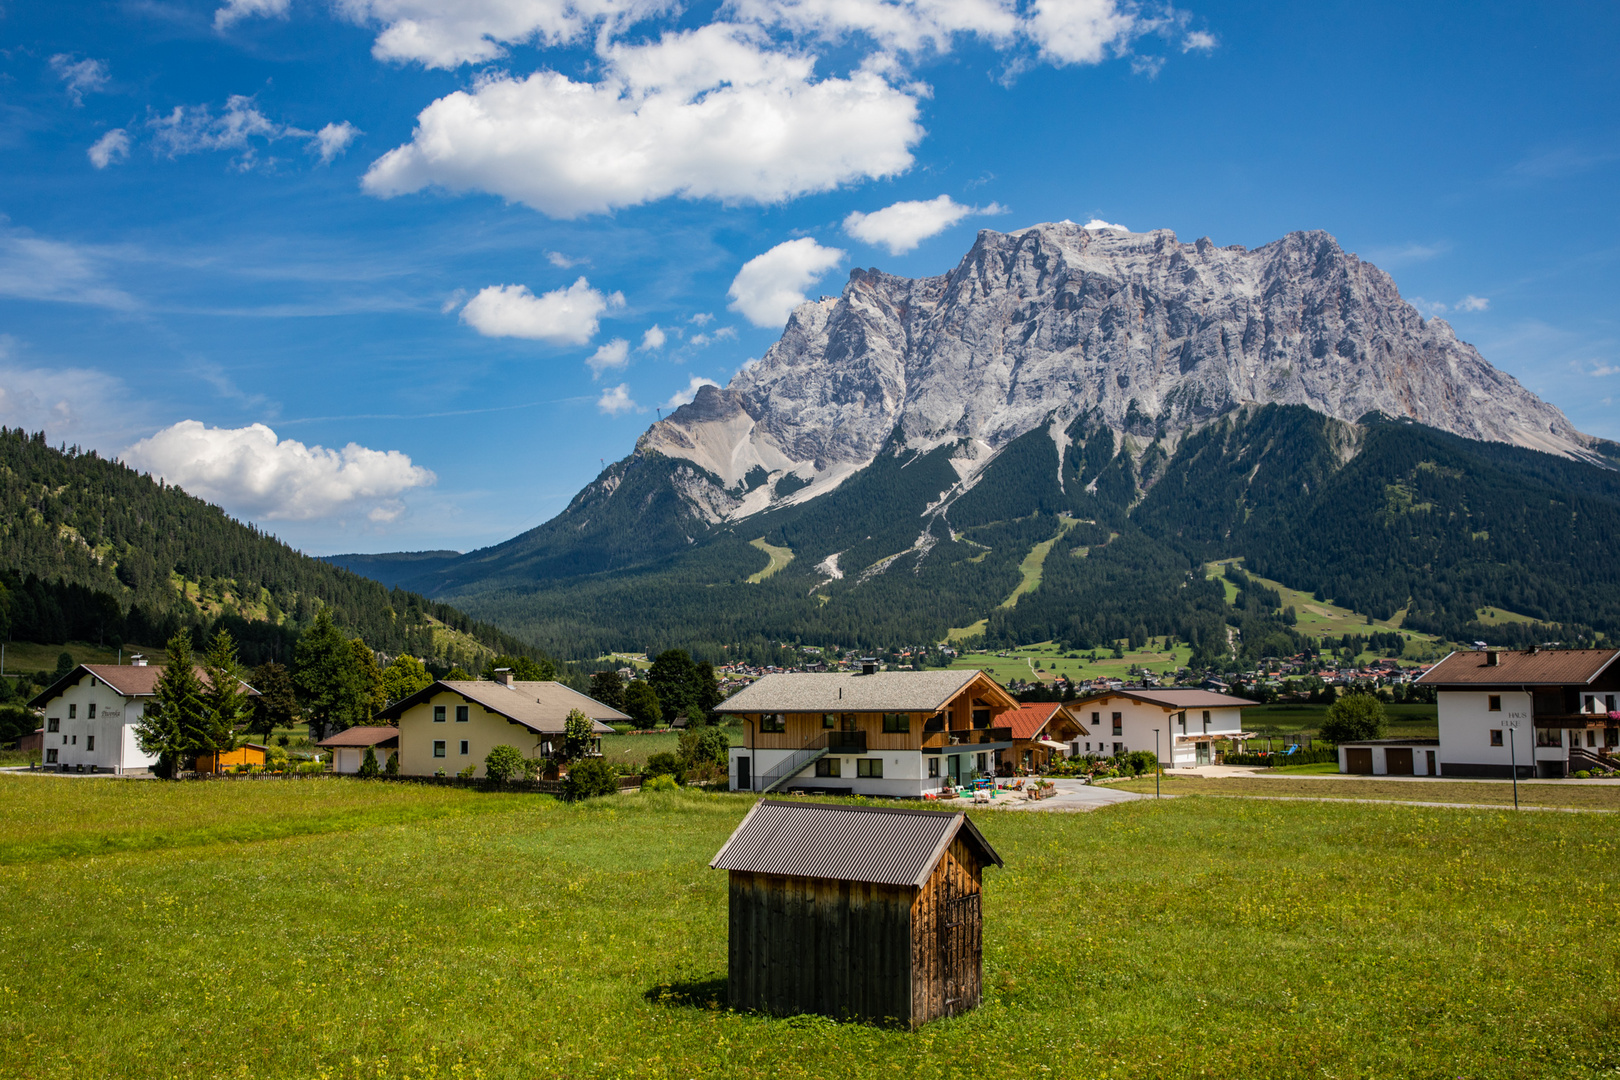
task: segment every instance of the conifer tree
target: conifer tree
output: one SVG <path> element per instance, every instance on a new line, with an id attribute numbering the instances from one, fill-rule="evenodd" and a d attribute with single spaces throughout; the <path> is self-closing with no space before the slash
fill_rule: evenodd
<path id="1" fill-rule="evenodd" d="M 205 688 L 195 669 L 189 630 L 181 630 L 170 639 L 167 646 L 167 663 L 156 684 L 153 700 L 145 706 L 142 718 L 135 728 L 137 742 L 143 752 L 156 755 L 158 760 L 155 772 L 164 777 L 176 778 L 205 746 L 205 733 L 210 726 L 209 708 L 205 700 Z"/>
<path id="2" fill-rule="evenodd" d="M 235 642 L 227 630 L 220 629 L 215 632 L 202 663 L 207 682 L 204 690 L 203 699 L 208 711 L 208 721 L 198 753 L 223 753 L 235 748 L 237 728 L 248 720 L 252 710 L 251 696 L 242 684 L 241 673 Z"/>
<path id="3" fill-rule="evenodd" d="M 358 722 L 356 717 L 368 715 L 371 688 L 362 682 L 362 675 L 356 664 L 356 651 L 333 621 L 330 613 L 324 606 L 300 637 L 296 650 L 296 673 L 294 677 L 306 715 L 318 738 L 325 738 Z"/>

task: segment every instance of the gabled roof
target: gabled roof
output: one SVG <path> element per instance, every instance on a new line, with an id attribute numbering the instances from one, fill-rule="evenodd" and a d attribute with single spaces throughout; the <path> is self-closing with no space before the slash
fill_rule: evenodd
<path id="1" fill-rule="evenodd" d="M 876 672 L 870 675 L 850 673 L 781 673 L 766 675 L 728 699 L 714 711 L 721 713 L 786 712 L 933 712 L 939 710 L 978 679 L 998 704 L 1015 708 L 1018 702 L 980 670 L 946 670 L 914 672 Z"/>
<path id="2" fill-rule="evenodd" d="M 1017 709 L 1002 714 L 998 719 L 999 725 L 1012 727 L 1012 739 L 1019 741 L 1028 741 L 1036 738 L 1065 705 L 1061 702 L 1028 703 Z"/>
<path id="3" fill-rule="evenodd" d="M 29 707 L 40 708 L 89 674 L 122 696 L 130 698 L 153 696 L 158 682 L 167 665 L 127 665 L 81 664 L 41 691 L 28 703 Z M 210 683 L 202 666 L 195 666 L 195 672 L 205 686 Z M 245 682 L 240 685 L 249 693 L 256 696 L 258 692 Z"/>
<path id="4" fill-rule="evenodd" d="M 964 813 L 915 809 L 897 809 L 765 800 L 755 804 L 711 862 L 711 868 L 798 877 L 808 877 L 921 888 L 953 840 L 960 835 L 984 864 L 1003 865 L 1001 859 Z"/>
<path id="5" fill-rule="evenodd" d="M 596 721 L 593 730 L 595 734 L 613 734 L 606 721 L 630 721 L 628 716 L 558 682 L 546 681 L 514 681 L 511 686 L 491 681 L 439 681 L 379 712 L 375 719 L 396 721 L 409 709 L 447 691 L 457 694 L 470 703 L 478 705 L 538 734 L 556 734 L 564 732 L 566 719 L 570 711 L 577 709 Z"/>
<path id="6" fill-rule="evenodd" d="M 1088 702 L 1108 697 L 1126 697 L 1172 710 L 1259 706 L 1259 702 L 1201 689 L 1164 689 L 1122 688 L 1094 693 L 1068 704 L 1078 707 Z"/>
<path id="7" fill-rule="evenodd" d="M 1620 650 L 1598 649 L 1520 651 L 1496 650 L 1454 651 L 1415 681 L 1428 685 L 1445 686 L 1586 685 L 1604 673 L 1620 655 Z M 1487 665 L 1488 653 L 1495 653 L 1497 664 Z"/>
<path id="8" fill-rule="evenodd" d="M 327 748 L 358 747 L 378 747 L 397 742 L 399 731 L 395 726 L 353 726 L 314 744 L 318 747 Z"/>

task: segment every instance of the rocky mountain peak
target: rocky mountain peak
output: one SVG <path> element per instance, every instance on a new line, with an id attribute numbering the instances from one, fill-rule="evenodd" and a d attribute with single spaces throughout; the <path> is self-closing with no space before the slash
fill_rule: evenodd
<path id="1" fill-rule="evenodd" d="M 868 465 L 896 432 L 919 450 L 957 442 L 958 472 L 967 479 L 1008 442 L 1045 424 L 1059 441 L 1066 425 L 1083 414 L 1117 432 L 1174 443 L 1188 430 L 1251 404 L 1297 404 L 1349 422 L 1375 411 L 1465 436 L 1585 458 L 1592 443 L 1557 410 L 1496 369 L 1441 320 L 1425 320 L 1403 299 L 1389 274 L 1343 250 L 1326 231 L 1298 231 L 1257 249 L 1181 241 L 1169 230 L 1129 233 L 1058 222 L 1005 233 L 984 229 L 958 265 L 945 275 L 908 280 L 873 269 L 853 271 L 840 297 L 802 304 L 792 315 L 779 342 L 722 390 L 710 388 L 645 433 L 637 449 L 689 460 L 737 491 L 725 516 L 746 516 L 778 501 L 811 499 Z"/>

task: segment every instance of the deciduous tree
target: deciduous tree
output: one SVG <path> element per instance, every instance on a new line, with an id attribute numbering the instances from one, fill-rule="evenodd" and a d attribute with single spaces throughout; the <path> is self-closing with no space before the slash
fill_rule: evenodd
<path id="1" fill-rule="evenodd" d="M 1387 720 L 1383 705 L 1375 696 L 1365 693 L 1352 693 L 1340 698 L 1331 705 L 1320 731 L 1321 738 L 1336 744 L 1345 742 L 1384 738 L 1387 730 Z"/>
<path id="2" fill-rule="evenodd" d="M 647 729 L 657 724 L 662 719 L 662 705 L 656 692 L 646 680 L 634 680 L 625 688 L 623 711 L 631 718 L 638 728 Z"/>

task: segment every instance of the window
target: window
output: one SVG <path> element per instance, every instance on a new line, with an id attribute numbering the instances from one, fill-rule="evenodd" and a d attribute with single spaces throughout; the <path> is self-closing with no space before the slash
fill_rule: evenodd
<path id="1" fill-rule="evenodd" d="M 58 750 L 54 748 L 50 748 L 45 751 L 45 759 L 46 763 L 58 763 Z"/>
<path id="2" fill-rule="evenodd" d="M 438 723 L 446 722 L 447 716 L 447 707 L 439 704 L 433 707 L 433 722 Z"/>
<path id="3" fill-rule="evenodd" d="M 1499 729 L 1492 729 L 1490 732 L 1490 745 L 1494 747 L 1500 747 L 1504 745 L 1503 731 Z"/>
<path id="4" fill-rule="evenodd" d="M 988 775 L 988 761 L 989 755 L 986 753 L 980 753 L 976 755 L 976 771 L 981 775 Z"/>
<path id="5" fill-rule="evenodd" d="M 1112 745 L 1112 754 L 1117 755 L 1124 753 L 1123 743 L 1119 742 L 1114 742 Z"/>
<path id="6" fill-rule="evenodd" d="M 1178 714 L 1179 724 L 1182 734 L 1186 734 L 1187 728 L 1187 720 L 1186 711 L 1184 710 Z"/>
<path id="7" fill-rule="evenodd" d="M 1091 750 L 1091 744 L 1089 741 L 1084 744 L 1086 753 L 1087 752 L 1088 754 Z"/>
<path id="8" fill-rule="evenodd" d="M 1605 734 L 1605 746 L 1611 748 L 1620 746 L 1620 728 L 1611 727 L 1606 729 Z"/>
<path id="9" fill-rule="evenodd" d="M 1203 731 L 1207 733 L 1211 717 L 1210 710 L 1202 710 L 1202 717 Z"/>
<path id="10" fill-rule="evenodd" d="M 841 776 L 841 759 L 836 757 L 823 757 L 816 762 L 815 775 L 819 777 L 829 777 L 836 778 Z"/>
<path id="11" fill-rule="evenodd" d="M 1611 713 L 1616 710 L 1616 695 L 1610 694 L 1605 696 L 1605 711 Z"/>
<path id="12" fill-rule="evenodd" d="M 882 730 L 886 733 L 909 733 L 910 727 L 910 721 L 909 714 L 901 713 L 885 713 L 882 718 Z"/>
<path id="13" fill-rule="evenodd" d="M 460 740 L 459 747 L 459 754 L 465 756 L 469 754 L 469 740 Z"/>
<path id="14" fill-rule="evenodd" d="M 938 778 L 940 774 L 940 762 L 938 756 L 933 756 L 928 759 L 928 778 Z"/>
<path id="15" fill-rule="evenodd" d="M 77 735 L 75 734 L 71 736 L 71 742 L 73 745 L 77 745 Z"/>
<path id="16" fill-rule="evenodd" d="M 1537 745 L 1541 747 L 1559 747 L 1563 745 L 1561 729 L 1553 728 L 1537 728 Z"/>
<path id="17" fill-rule="evenodd" d="M 47 718 L 47 733 L 58 733 L 60 729 L 60 718 Z"/>
<path id="18" fill-rule="evenodd" d="M 1499 695 L 1488 695 L 1488 711 L 1493 712 L 1501 712 L 1501 699 Z"/>
<path id="19" fill-rule="evenodd" d="M 822 725 L 823 729 L 831 729 L 835 727 L 836 721 L 836 714 L 823 714 L 822 719 Z"/>
<path id="20" fill-rule="evenodd" d="M 1584 711 L 1589 713 L 1595 711 L 1596 705 L 1596 699 L 1594 695 L 1585 695 L 1583 712 Z"/>
<path id="21" fill-rule="evenodd" d="M 936 713 L 924 722 L 924 731 L 929 732 L 942 731 L 945 727 L 945 717 L 943 713 Z"/>
<path id="22" fill-rule="evenodd" d="M 767 713 L 760 716 L 760 732 L 774 732 L 778 733 L 785 732 L 785 714 L 777 713 Z"/>
<path id="23" fill-rule="evenodd" d="M 97 715 L 97 708 L 96 703 L 90 703 L 87 707 L 87 719 L 96 719 Z"/>
<path id="24" fill-rule="evenodd" d="M 456 706 L 455 718 L 457 723 L 461 723 L 468 722 L 470 718 L 470 707 L 466 705 Z"/>
<path id="25" fill-rule="evenodd" d="M 1091 715 L 1091 722 L 1094 727 L 1097 727 L 1101 725 L 1100 712 L 1093 711 Z"/>
<path id="26" fill-rule="evenodd" d="M 438 758 L 444 758 L 446 755 L 446 740 L 435 740 L 433 743 L 433 757 Z"/>
<path id="27" fill-rule="evenodd" d="M 1112 715 L 1112 730 L 1111 734 L 1116 735 L 1122 735 L 1122 714 L 1115 711 Z"/>
<path id="28" fill-rule="evenodd" d="M 882 758 L 859 758 L 857 762 L 857 776 L 864 778 L 883 778 Z"/>
<path id="29" fill-rule="evenodd" d="M 87 735 L 86 751 L 94 751 L 95 747 L 95 735 Z"/>
<path id="30" fill-rule="evenodd" d="M 68 719 L 74 719 L 77 717 L 77 708 L 76 704 L 69 704 L 68 709 Z"/>
<path id="31" fill-rule="evenodd" d="M 1588 729 L 1587 732 L 1586 745 L 1589 747 L 1596 747 L 1597 743 L 1596 736 L 1597 734 L 1596 729 Z"/>
<path id="32" fill-rule="evenodd" d="M 988 709 L 972 709 L 972 727 L 976 729 L 980 729 L 989 728 L 991 721 L 991 711 Z"/>

